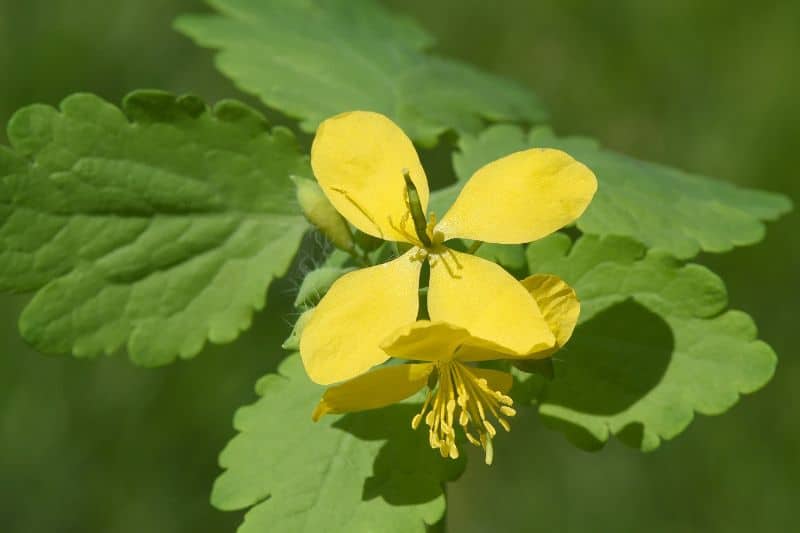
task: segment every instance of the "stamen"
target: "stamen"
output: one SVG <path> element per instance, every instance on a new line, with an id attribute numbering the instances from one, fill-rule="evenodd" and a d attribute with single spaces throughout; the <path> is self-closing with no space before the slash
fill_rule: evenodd
<path id="1" fill-rule="evenodd" d="M 445 258 L 444 254 L 440 253 L 431 256 L 430 265 L 432 267 L 436 265 L 435 259 L 440 260 L 447 270 L 450 277 L 456 279 L 460 279 L 461 275 L 457 274 L 454 269 L 450 266 L 448 262 Z M 462 268 L 460 264 L 457 260 L 453 252 L 448 248 L 446 248 L 448 255 L 450 255 L 459 270 Z"/>
<path id="2" fill-rule="evenodd" d="M 505 415 L 511 417 L 515 416 L 517 411 L 512 408 L 505 405 L 504 405 L 500 407 L 500 412 Z"/>
<path id="3" fill-rule="evenodd" d="M 493 451 L 492 440 L 498 432 L 489 417 L 493 418 L 506 431 L 510 431 L 510 425 L 504 417 L 513 417 L 517 412 L 509 406 L 513 404 L 512 399 L 499 391 L 493 390 L 485 379 L 479 377 L 468 367 L 456 361 L 437 363 L 438 383 L 434 383 L 435 389 L 429 390 L 421 411 L 412 419 L 412 427 L 416 430 L 423 418 L 429 429 L 429 442 L 432 448 L 438 449 L 442 457 L 458 458 L 460 454 L 456 442 L 455 424 L 457 415 L 457 423 L 469 443 L 484 448 L 486 464 L 493 462 Z"/>
<path id="4" fill-rule="evenodd" d="M 331 190 L 341 194 L 357 209 L 374 225 L 382 239 L 384 239 L 382 230 L 373 217 L 367 212 L 365 208 L 360 205 L 355 199 L 351 197 L 347 191 L 341 188 L 331 187 Z"/>
<path id="5" fill-rule="evenodd" d="M 410 242 L 417 244 L 418 246 L 422 246 L 422 244 L 417 237 L 404 228 L 405 224 L 408 219 L 406 215 L 402 220 L 401 218 L 400 226 L 396 225 L 392 220 L 391 216 L 386 217 L 390 226 L 404 237 Z"/>
<path id="6" fill-rule="evenodd" d="M 446 248 L 447 252 L 448 253 L 458 269 L 461 270 L 463 267 L 458 260 L 457 256 L 456 256 L 454 251 L 450 248 Z"/>
<path id="7" fill-rule="evenodd" d="M 490 466 L 493 462 L 493 454 L 494 456 L 492 439 L 487 437 L 483 443 L 483 445 L 485 452 L 485 464 Z"/>
<path id="8" fill-rule="evenodd" d="M 434 231 L 437 223 L 437 218 L 435 212 L 430 211 L 428 218 L 428 222 L 425 230 L 428 237 L 431 241 L 431 248 L 437 248 L 443 243 L 444 239 L 444 235 L 440 232 Z"/>

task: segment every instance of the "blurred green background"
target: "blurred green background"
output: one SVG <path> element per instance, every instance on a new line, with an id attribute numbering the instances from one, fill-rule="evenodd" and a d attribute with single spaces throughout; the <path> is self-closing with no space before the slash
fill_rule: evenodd
<path id="1" fill-rule="evenodd" d="M 391 7 L 416 18 L 439 39 L 438 50 L 533 87 L 550 107 L 556 132 L 588 134 L 623 152 L 745 185 L 783 192 L 800 200 L 800 184 L 795 171 L 800 126 L 799 3 L 703 0 L 593 2 L 586 0 L 455 1 L 390 0 Z M 274 367 L 288 322 L 260 315 L 254 328 L 232 346 L 211 348 L 195 359 L 158 370 L 135 369 L 123 356 L 87 361 L 35 354 L 21 342 L 14 325 L 25 297 L 4 296 L 0 303 L 0 529 L 4 532 L 232 532 L 241 516 L 215 511 L 206 502 L 217 471 L 216 456 L 230 436 L 233 409 L 254 399 L 252 388 L 256 378 Z M 578 452 L 559 435 L 541 428 L 532 413 L 517 417 L 513 439 L 498 439 L 495 466 L 490 469 L 473 460 L 462 480 L 450 487 L 449 527 L 453 532 L 506 531 L 783 531 L 795 529 L 800 479 L 800 426 L 795 408 L 800 371 L 794 348 L 800 344 L 800 329 L 795 325 L 800 266 L 800 215 L 793 214 L 770 226 L 764 243 L 723 255 L 699 258 L 727 280 L 732 306 L 752 314 L 781 359 L 775 379 L 766 387 L 721 417 L 699 417 L 683 435 L 651 454 L 642 454 L 613 442 L 601 453 Z M 171 30 L 170 23 L 178 13 L 207 10 L 198 0 L 83 0 L 0 0 L 0 122 L 5 123 L 16 108 L 35 102 L 55 104 L 70 92 L 91 91 L 116 102 L 128 91 L 145 87 L 197 93 L 209 101 L 240 94 L 212 68 L 211 56 Z M 270 289 L 280 317 L 290 312 L 286 302 L 299 273 Z M 312 260 L 301 256 L 299 270 Z"/>

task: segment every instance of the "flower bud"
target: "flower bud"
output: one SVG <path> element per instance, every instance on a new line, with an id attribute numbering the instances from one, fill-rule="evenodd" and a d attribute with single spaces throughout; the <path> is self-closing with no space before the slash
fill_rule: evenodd
<path id="1" fill-rule="evenodd" d="M 297 176 L 290 176 L 296 186 L 297 200 L 306 218 L 324 234 L 336 247 L 346 251 L 351 251 L 354 246 L 352 235 L 346 222 L 343 218 L 329 201 L 317 183 L 313 180 Z"/>

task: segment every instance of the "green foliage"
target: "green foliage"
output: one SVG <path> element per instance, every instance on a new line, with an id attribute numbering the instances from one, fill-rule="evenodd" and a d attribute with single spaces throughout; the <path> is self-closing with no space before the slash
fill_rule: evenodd
<path id="1" fill-rule="evenodd" d="M 527 248 L 531 271 L 558 274 L 575 288 L 582 303 L 581 323 L 567 347 L 555 357 L 555 378 L 548 383 L 533 375 L 527 385 L 537 390 L 540 412 L 549 424 L 561 430 L 576 444 L 589 449 L 600 447 L 612 433 L 628 444 L 647 450 L 655 449 L 662 439 L 670 439 L 685 429 L 696 411 L 705 414 L 719 414 L 731 407 L 742 393 L 751 393 L 765 384 L 773 375 L 776 359 L 771 347 L 756 339 L 756 328 L 749 316 L 739 311 L 723 311 L 728 301 L 722 281 L 706 268 L 694 264 L 682 265 L 663 253 L 649 251 L 628 238 L 584 236 L 573 245 L 564 234 L 556 234 Z"/>
<path id="2" fill-rule="evenodd" d="M 94 96 L 80 93 L 63 100 L 60 110 L 38 104 L 18 111 L 7 128 L 13 150 L 0 149 L 0 289 L 18 291 L 38 291 L 21 316 L 20 328 L 26 339 L 43 352 L 70 352 L 82 358 L 115 351 L 124 344 L 135 362 L 154 366 L 197 354 L 207 339 L 218 344 L 231 341 L 250 324 L 253 311 L 263 307 L 269 282 L 286 271 L 308 226 L 295 204 L 290 173 L 308 174 L 307 159 L 298 153 L 293 135 L 283 128 L 270 131 L 260 114 L 236 101 L 223 101 L 210 111 L 199 99 L 149 91 L 129 94 L 121 110 Z"/>
<path id="3" fill-rule="evenodd" d="M 201 344 L 212 330 L 222 340 L 229 320 L 245 327 L 271 276 L 285 270 L 301 225 L 218 243 L 203 187 L 223 188 L 230 176 L 240 189 L 269 171 L 242 124 L 214 115 L 197 120 L 200 102 L 184 98 L 179 106 L 159 104 L 158 120 L 140 119 L 129 105 L 123 108 L 136 134 L 82 135 L 101 123 L 92 115 L 60 130 L 60 141 L 34 154 L 0 148 L 0 287 L 11 291 L 41 291 L 37 306 L 54 310 L 37 318 L 39 328 L 61 321 L 47 342 L 55 340 L 70 319 L 81 337 L 63 342 L 64 351 L 99 340 Z M 797 33 L 788 1 L 768 11 L 725 4 L 660 10 L 622 2 L 605 21 L 603 7 L 566 2 L 518 2 L 509 9 L 461 9 L 453 3 L 394 2 L 423 15 L 430 27 L 442 26 L 459 56 L 489 61 L 551 93 L 562 124 L 607 124 L 613 143 L 670 147 L 663 160 L 702 161 L 732 177 L 770 187 L 795 187 L 791 149 L 798 120 L 792 64 Z M 285 288 L 272 284 L 268 312 L 257 318 L 247 345 L 236 344 L 193 363 L 155 373 L 136 373 L 112 360 L 86 366 L 34 357 L 7 330 L 3 423 L 4 530 L 170 530 L 223 530 L 191 500 L 208 479 L 202 446 L 213 448 L 226 434 L 217 423 L 242 394 L 248 373 L 272 364 L 264 349 L 287 321 L 274 293 L 291 303 Z M 685 426 L 694 411 L 719 412 L 768 379 L 775 361 L 744 314 L 722 313 L 725 297 L 720 280 L 695 265 L 684 266 L 631 241 L 586 237 L 573 246 L 557 236 L 531 247 L 531 265 L 565 273 L 584 297 L 584 321 L 567 349 L 556 356 L 557 380 L 530 376 L 523 385 L 543 402 L 546 419 L 586 447 L 598 447 L 611 434 L 647 450 Z M 518 415 L 510 438 L 498 439 L 497 464 L 450 491 L 448 525 L 453 531 L 516 530 L 535 521 L 538 529 L 560 530 L 558 525 L 623 530 L 736 529 L 791 530 L 797 441 L 788 404 L 796 388 L 797 364 L 783 362 L 779 380 L 730 420 L 710 422 L 657 457 L 636 458 L 613 449 L 601 458 L 576 455 Z M 216 1 L 223 16 L 201 20 L 230 34 L 194 37 L 220 50 L 221 69 L 269 104 L 303 119 L 305 128 L 343 107 L 372 106 L 395 117 L 419 140 L 430 145 L 444 128 L 478 133 L 480 118 L 530 122 L 535 104 L 521 92 L 468 68 L 426 55 L 432 39 L 407 20 L 389 16 L 374 3 L 355 0 Z M 78 85 L 114 95 L 142 79 L 216 94 L 230 89 L 195 66 L 205 56 L 158 37 L 167 13 L 191 2 L 149 2 L 111 10 L 102 2 L 76 5 L 58 2 L 7 2 L 0 23 L 15 53 L 0 55 L 8 74 L 2 112 L 32 101 L 52 101 Z M 789 206 L 785 199 L 743 191 L 600 150 L 592 141 L 557 138 L 542 128 L 530 136 L 587 159 L 603 181 L 598 200 L 578 226 L 591 233 L 626 235 L 682 258 L 761 239 L 762 224 Z M 394 519 L 409 508 L 408 494 L 431 492 L 423 508 L 440 501 L 439 482 L 385 482 L 393 465 L 404 463 L 408 419 L 401 407 L 341 419 L 316 433 L 339 433 L 347 450 L 365 448 L 345 486 L 364 516 L 368 505 L 384 505 L 379 517 L 390 525 L 420 529 L 420 519 Z M 253 429 L 251 457 L 228 472 L 251 472 L 256 495 L 283 489 L 279 497 L 257 502 L 246 529 L 303 529 L 295 521 L 269 521 L 299 482 L 274 450 L 300 419 L 307 423 L 308 404 L 294 411 L 275 397 L 304 379 L 294 357 L 282 371 L 293 378 L 267 377 L 258 424 L 276 424 L 263 441 Z M 767 334 L 788 351 L 793 345 L 792 315 L 781 301 L 791 299 L 795 225 L 782 225 L 766 247 L 730 255 L 726 266 L 740 302 L 759 312 Z M 469 142 L 492 144 L 498 156 L 533 142 L 521 129 L 501 127 L 461 139 L 461 178 L 485 161 Z M 110 184 L 93 177 L 86 161 L 70 162 L 71 146 L 84 143 L 133 151 Z M 200 217 L 190 243 L 181 238 L 125 242 L 105 255 L 107 239 L 124 237 L 144 218 L 154 224 Z M 524 248 L 484 246 L 477 252 L 518 274 L 525 268 Z M 202 280 L 203 261 L 234 257 L 253 266 L 247 273 Z M 302 515 L 308 528 L 328 530 L 353 507 L 340 511 L 323 507 Z M 164 279 L 147 305 L 124 294 L 143 290 L 145 277 Z M 346 473 L 327 447 L 332 473 L 322 506 Z M 82 293 L 81 284 L 108 273 L 102 299 Z M 309 306 L 326 287 L 313 273 L 303 282 Z M 222 139 L 198 139 L 188 130 L 216 122 Z M 430 451 L 421 444 L 418 470 L 437 469 Z M 231 161 L 215 174 L 198 168 L 219 156 Z M 386 530 L 386 523 L 352 522 L 353 529 Z M 459 503 L 458 492 L 471 484 L 476 499 Z M 285 185 L 276 175 L 266 180 L 283 199 Z M 220 210 L 239 212 L 225 190 Z M 53 110 L 28 115 L 48 126 Z M 748 424 L 762 428 L 757 439 L 741 433 Z M 178 158 L 186 184 L 170 175 Z M 660 41 L 653 25 L 680 38 Z M 528 369 L 548 376 L 547 359 Z M 28 474 L 47 471 L 47 488 Z M 246 181 L 239 161 L 254 161 Z M 286 347 L 295 346 L 305 313 Z M 9 325 L 18 311 L 11 306 L 3 314 Z M 686 490 L 685 471 L 694 471 L 692 489 Z M 103 185 L 87 197 L 85 183 Z M 759 28 L 743 41 L 741 28 Z M 752 486 L 762 491 L 759 502 L 752 499 Z M 390 513 L 383 502 L 401 505 Z M 377 243 L 359 242 L 367 252 Z M 52 232 L 59 246 L 44 240 Z"/>
<path id="4" fill-rule="evenodd" d="M 493 243 L 483 243 L 474 254 L 478 256 L 497 263 L 514 273 L 520 273 L 524 272 L 527 266 L 524 247 L 519 245 L 505 245 Z"/>
<path id="5" fill-rule="evenodd" d="M 645 162 L 601 148 L 594 140 L 576 137 L 558 138 L 548 127 L 535 128 L 528 134 L 516 126 L 499 125 L 488 129 L 477 136 L 462 136 L 459 142 L 460 150 L 452 159 L 459 182 L 433 194 L 430 207 L 442 215 L 471 174 L 485 164 L 512 152 L 532 147 L 548 147 L 562 149 L 592 169 L 598 177 L 599 189 L 591 205 L 577 223 L 579 229 L 588 234 L 629 236 L 653 248 L 664 250 L 679 258 L 689 258 L 701 251 L 724 252 L 735 246 L 753 244 L 764 237 L 763 220 L 774 220 L 791 209 L 791 201 L 782 195 L 740 188 L 727 183 L 693 175 L 657 164 Z"/>
<path id="6" fill-rule="evenodd" d="M 381 112 L 396 121 L 411 138 L 424 145 L 434 145 L 442 132 L 452 129 L 461 132 L 479 132 L 483 127 L 483 120 L 536 122 L 544 118 L 544 111 L 532 93 L 512 83 L 481 72 L 467 65 L 427 54 L 433 39 L 410 20 L 389 13 L 371 0 L 264 0 L 208 0 L 222 14 L 183 16 L 176 23 L 177 28 L 203 46 L 218 49 L 217 67 L 242 89 L 260 97 L 265 104 L 299 120 L 304 131 L 313 132 L 322 120 L 338 113 L 358 109 Z"/>
<path id="7" fill-rule="evenodd" d="M 212 495 L 212 504 L 222 510 L 249 509 L 239 533 L 271 531 L 348 531 L 425 532 L 425 524 L 434 524 L 443 516 L 445 505 L 442 483 L 458 477 L 464 463 L 441 458 L 430 449 L 424 432 L 411 430 L 410 421 L 417 409 L 414 405 L 400 404 L 377 411 L 351 414 L 344 417 L 327 416 L 315 424 L 309 417 L 323 389 L 311 383 L 305 375 L 298 354 L 282 362 L 278 374 L 267 375 L 258 382 L 257 391 L 262 399 L 236 412 L 235 425 L 239 433 L 222 452 L 220 462 L 226 470 L 216 481 Z"/>

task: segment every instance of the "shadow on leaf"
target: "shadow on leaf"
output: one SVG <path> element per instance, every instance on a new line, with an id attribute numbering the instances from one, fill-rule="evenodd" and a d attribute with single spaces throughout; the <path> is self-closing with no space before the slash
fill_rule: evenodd
<path id="1" fill-rule="evenodd" d="M 362 440 L 386 440 L 375 459 L 373 467 L 373 475 L 365 480 L 362 497 L 366 501 L 379 496 L 392 505 L 414 505 L 434 500 L 443 494 L 443 482 L 455 479 L 461 475 L 465 465 L 463 457 L 455 461 L 442 458 L 436 450 L 430 448 L 427 438 L 427 431 L 421 428 L 414 432 L 411 427 L 411 420 L 419 410 L 419 404 L 396 404 L 382 409 L 348 414 L 335 423 L 334 427 L 345 431 Z"/>
<path id="2" fill-rule="evenodd" d="M 601 313 L 578 329 L 568 347 L 556 357 L 555 380 L 545 385 L 541 403 L 547 406 L 546 424 L 563 432 L 575 445 L 588 450 L 599 449 L 603 444 L 583 427 L 570 420 L 584 415 L 610 417 L 628 409 L 648 394 L 662 379 L 671 360 L 674 347 L 674 337 L 668 324 L 660 317 L 634 301 L 626 301 Z M 618 437 L 629 446 L 640 447 L 645 437 L 644 427 L 629 426 L 617 432 Z M 568 411 L 556 416 L 552 414 L 554 409 Z"/>

